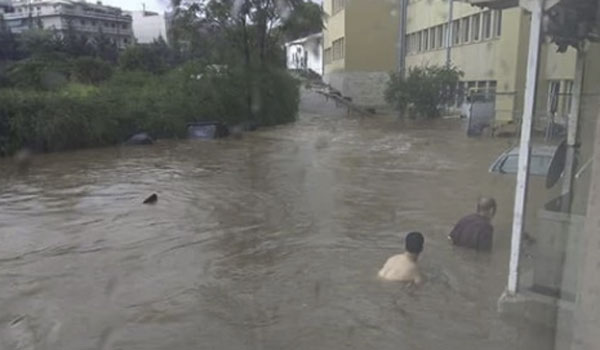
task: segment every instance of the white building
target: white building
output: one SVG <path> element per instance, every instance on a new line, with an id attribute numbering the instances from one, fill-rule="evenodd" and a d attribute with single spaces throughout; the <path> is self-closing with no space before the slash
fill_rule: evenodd
<path id="1" fill-rule="evenodd" d="M 311 70 L 320 75 L 321 77 L 323 74 L 323 33 L 317 33 L 292 41 L 285 44 L 286 48 L 287 66 L 289 70 Z"/>
<path id="2" fill-rule="evenodd" d="M 149 11 L 133 11 L 128 13 L 132 16 L 133 31 L 135 39 L 138 43 L 152 43 L 153 41 L 162 37 L 166 41 L 168 41 L 167 32 L 167 23 L 165 15 Z"/>
<path id="3" fill-rule="evenodd" d="M 0 17 L 2 17 L 5 12 L 8 12 L 11 7 L 11 1 L 9 0 L 0 0 Z"/>
<path id="4" fill-rule="evenodd" d="M 4 20 L 13 33 L 20 33 L 30 29 L 39 27 L 63 33 L 71 29 L 83 37 L 92 38 L 101 34 L 107 37 L 119 47 L 122 48 L 133 43 L 132 18 L 118 7 L 106 6 L 99 1 L 95 3 L 88 3 L 84 1 L 66 0 L 13 0 L 11 12 L 4 13 Z"/>

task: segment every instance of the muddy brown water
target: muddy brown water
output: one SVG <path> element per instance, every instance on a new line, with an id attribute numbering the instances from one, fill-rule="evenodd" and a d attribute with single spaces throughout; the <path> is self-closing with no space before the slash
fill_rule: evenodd
<path id="1" fill-rule="evenodd" d="M 106 148 L 36 156 L 28 173 L 17 173 L 9 159 L 0 161 L 0 349 L 104 349 L 533 349 L 532 332 L 499 317 L 495 305 L 506 284 L 513 180 L 490 175 L 487 167 L 512 140 L 466 139 L 460 121 L 445 120 L 423 123 L 402 123 L 391 117 L 353 118 L 313 95 L 304 97 L 298 123 L 248 134 L 243 138 L 209 142 L 161 141 L 152 147 Z M 445 237 L 459 216 L 472 212 L 478 195 L 494 195 L 500 204 L 493 255 L 478 254 L 451 247 Z M 376 273 L 388 256 L 402 251 L 402 236 L 409 230 L 421 230 L 427 238 L 421 264 L 428 281 L 419 289 L 377 280 Z M 150 193 L 158 193 L 159 201 L 151 206 L 140 204 Z"/>

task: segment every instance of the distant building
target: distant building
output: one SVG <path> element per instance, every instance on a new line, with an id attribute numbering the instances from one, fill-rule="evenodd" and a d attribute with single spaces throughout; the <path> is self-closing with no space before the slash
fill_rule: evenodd
<path id="1" fill-rule="evenodd" d="M 318 33 L 289 42 L 285 44 L 286 48 L 287 65 L 288 69 L 295 70 L 310 70 L 320 75 L 323 75 L 323 48 L 322 43 L 323 37 L 323 33 Z"/>
<path id="2" fill-rule="evenodd" d="M 167 32 L 167 21 L 165 15 L 149 11 L 133 11 L 128 13 L 132 16 L 133 33 L 137 43 L 150 43 L 162 37 L 166 41 L 168 41 Z"/>
<path id="3" fill-rule="evenodd" d="M 398 53 L 397 44 L 399 21 L 397 13 L 398 5 L 397 1 L 369 0 L 323 0 L 323 9 L 326 14 L 324 34 L 324 81 L 336 89 L 359 105 L 376 107 L 385 105 L 384 94 L 386 84 L 389 78 L 389 72 L 396 70 Z"/>
<path id="4" fill-rule="evenodd" d="M 119 47 L 124 48 L 134 42 L 131 16 L 117 7 L 103 5 L 100 1 L 94 4 L 83 1 L 65 0 L 14 0 L 12 4 L 12 12 L 4 13 L 4 20 L 13 33 L 20 33 L 35 28 L 54 30 L 61 34 L 69 30 L 73 30 L 82 37 L 91 38 L 101 34 L 107 37 Z"/>

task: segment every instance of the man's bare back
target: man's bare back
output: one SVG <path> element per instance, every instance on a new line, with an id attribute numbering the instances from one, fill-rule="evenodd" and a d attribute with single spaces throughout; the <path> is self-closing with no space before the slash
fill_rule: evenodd
<path id="1" fill-rule="evenodd" d="M 418 232 L 410 232 L 405 239 L 405 245 L 406 253 L 395 255 L 388 259 L 378 274 L 380 278 L 391 281 L 395 281 L 412 282 L 419 285 L 422 281 L 422 278 L 417 265 L 418 258 L 423 249 L 424 239 L 422 234 Z"/>
<path id="2" fill-rule="evenodd" d="M 383 279 L 391 281 L 414 282 L 415 284 L 419 284 L 423 281 L 417 265 L 410 254 L 405 253 L 390 257 L 379 272 L 378 276 Z"/>

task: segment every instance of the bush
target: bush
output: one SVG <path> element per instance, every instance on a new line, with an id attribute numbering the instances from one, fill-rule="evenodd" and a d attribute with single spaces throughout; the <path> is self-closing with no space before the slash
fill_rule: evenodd
<path id="1" fill-rule="evenodd" d="M 112 68 L 110 64 L 100 59 L 91 57 L 80 57 L 72 60 L 71 73 L 71 78 L 83 84 L 98 84 L 110 78 L 112 74 Z"/>
<path id="2" fill-rule="evenodd" d="M 260 125 L 273 125 L 293 121 L 296 117 L 299 98 L 298 83 L 284 70 L 266 69 L 249 72 L 239 69 L 228 70 L 225 66 L 218 69 L 195 62 L 191 62 L 162 76 L 155 75 L 147 72 L 133 72 L 117 71 L 112 77 L 96 86 L 70 82 L 57 90 L 27 89 L 0 89 L 0 155 L 11 154 L 24 146 L 36 151 L 57 151 L 78 148 L 116 144 L 124 141 L 133 133 L 144 131 L 157 138 L 175 138 L 185 136 L 187 123 L 198 121 L 219 121 L 231 125 L 250 122 Z"/>
<path id="3" fill-rule="evenodd" d="M 400 75 L 397 73 L 390 73 L 390 79 L 386 88 L 385 95 L 386 101 L 391 104 L 399 111 L 406 111 L 410 104 L 418 116 L 431 118 L 440 116 L 440 107 L 448 103 L 453 98 L 455 88 L 460 78 L 464 73 L 455 67 L 425 66 L 427 67 L 413 67 L 409 69 L 407 76 Z"/>

